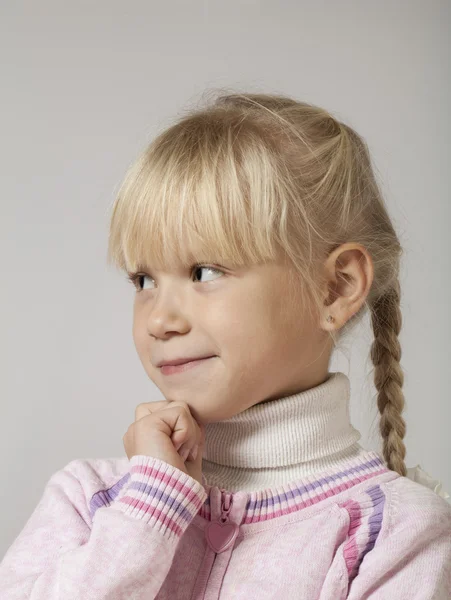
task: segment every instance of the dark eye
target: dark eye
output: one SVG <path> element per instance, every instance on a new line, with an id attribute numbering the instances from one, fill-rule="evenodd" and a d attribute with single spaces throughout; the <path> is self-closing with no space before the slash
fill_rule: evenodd
<path id="1" fill-rule="evenodd" d="M 143 273 L 129 273 L 127 279 L 134 285 L 138 292 L 143 291 L 147 288 L 144 287 L 145 284 L 144 281 L 146 278 L 152 281 L 155 281 L 152 277 L 147 274 Z M 193 276 L 196 272 L 205 270 L 211 273 L 215 273 L 224 274 L 222 271 L 213 267 L 202 265 L 195 265 L 192 269 Z"/>
<path id="2" fill-rule="evenodd" d="M 224 273 L 218 269 L 212 267 L 200 265 L 195 267 L 193 273 L 195 273 L 198 271 L 206 270 L 214 273 L 214 272 L 222 274 Z"/>
<path id="3" fill-rule="evenodd" d="M 143 285 L 142 280 L 147 277 L 149 277 L 145 274 L 141 273 L 131 273 L 129 274 L 128 274 L 127 278 L 134 286 L 138 292 L 139 292 L 143 290 Z"/>

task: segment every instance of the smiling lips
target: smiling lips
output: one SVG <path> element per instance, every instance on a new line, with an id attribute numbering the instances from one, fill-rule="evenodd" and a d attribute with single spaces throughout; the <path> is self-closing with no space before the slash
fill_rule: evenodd
<path id="1" fill-rule="evenodd" d="M 174 366 L 176 365 L 180 365 L 189 362 L 211 357 L 213 355 L 203 355 L 205 356 L 190 357 L 186 357 L 170 360 L 164 360 L 156 364 L 157 367 L 160 367 L 168 365 Z"/>
<path id="2" fill-rule="evenodd" d="M 164 364 L 160 367 L 160 371 L 161 371 L 163 375 L 169 375 L 178 373 L 182 373 L 195 367 L 207 363 L 211 358 L 215 358 L 215 356 L 209 356 L 211 357 L 206 357 L 185 362 L 181 364 L 172 365 L 168 364 Z"/>

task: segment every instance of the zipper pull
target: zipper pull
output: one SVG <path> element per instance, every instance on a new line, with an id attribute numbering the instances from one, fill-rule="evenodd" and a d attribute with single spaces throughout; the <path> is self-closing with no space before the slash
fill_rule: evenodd
<path id="1" fill-rule="evenodd" d="M 232 493 L 224 493 L 224 497 L 221 489 L 221 515 L 218 520 L 214 521 L 208 523 L 205 530 L 206 540 L 210 548 L 216 553 L 220 553 L 226 550 L 234 543 L 239 531 L 239 527 L 236 523 L 228 522 L 229 514 L 233 504 L 233 497 Z"/>
<path id="2" fill-rule="evenodd" d="M 233 502 L 233 498 L 232 494 L 225 492 L 224 493 L 224 497 L 222 498 L 221 509 L 221 514 L 220 521 L 224 523 L 225 522 L 226 522 L 229 516 L 230 511 L 232 507 Z"/>

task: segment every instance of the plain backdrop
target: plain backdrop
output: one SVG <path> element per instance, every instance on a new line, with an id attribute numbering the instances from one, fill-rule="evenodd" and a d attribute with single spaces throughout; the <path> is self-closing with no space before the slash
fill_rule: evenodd
<path id="1" fill-rule="evenodd" d="M 113 198 L 126 170 L 146 144 L 181 111 L 200 102 L 205 91 L 224 86 L 232 90 L 287 94 L 322 106 L 361 133 L 369 145 L 381 186 L 405 251 L 401 276 L 403 325 L 400 337 L 405 378 L 407 467 L 419 465 L 451 492 L 450 389 L 450 118 L 450 2 L 408 0 L 378 1 L 187 1 L 2 2 L 0 6 L 1 106 L 0 116 L 1 226 L 1 420 L 0 557 L 7 550 L 36 506 L 51 475 L 75 458 L 125 456 L 122 441 L 138 403 L 164 398 L 142 369 L 132 339 L 133 289 L 122 274 L 106 265 L 108 225 Z M 346 372 L 351 380 L 351 417 L 365 447 L 379 450 L 378 419 L 369 353 L 373 335 L 367 320 L 342 352 L 335 353 L 330 370 Z"/>

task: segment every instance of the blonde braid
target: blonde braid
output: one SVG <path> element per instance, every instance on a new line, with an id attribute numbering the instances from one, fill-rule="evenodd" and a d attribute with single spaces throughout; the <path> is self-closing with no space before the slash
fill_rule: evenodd
<path id="1" fill-rule="evenodd" d="M 398 337 L 402 324 L 402 317 L 400 307 L 400 287 L 398 278 L 394 285 L 374 302 L 371 311 L 372 324 L 375 338 L 371 348 L 371 358 L 375 367 L 374 374 L 375 385 L 378 392 L 377 402 L 380 415 L 380 431 L 383 441 L 383 455 L 389 469 L 396 471 L 402 476 L 406 476 L 407 470 L 404 460 L 406 453 L 406 448 L 403 440 L 406 430 L 406 425 L 401 413 L 405 404 L 404 395 L 402 389 L 404 377 L 400 364 L 401 348 Z"/>

